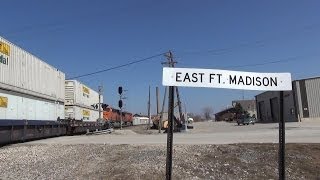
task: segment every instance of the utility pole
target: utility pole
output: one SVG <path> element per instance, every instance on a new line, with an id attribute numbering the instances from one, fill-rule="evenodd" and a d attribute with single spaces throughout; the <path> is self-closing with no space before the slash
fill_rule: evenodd
<path id="1" fill-rule="evenodd" d="M 177 103 L 179 111 L 180 120 L 182 123 L 183 117 L 182 107 L 181 105 L 180 94 L 178 88 L 179 87 L 175 87 L 177 96 Z M 167 61 L 169 62 L 163 62 L 162 64 L 168 65 L 170 67 L 174 67 L 177 62 L 175 61 L 173 61 L 173 56 L 171 51 L 168 51 L 170 52 L 166 55 L 165 56 L 167 57 Z"/>
<path id="2" fill-rule="evenodd" d="M 161 131 L 160 127 L 159 129 L 160 125 L 160 121 L 159 114 L 160 116 L 159 107 L 160 109 L 159 104 L 159 87 L 156 87 L 156 105 L 157 105 L 156 109 L 157 113 L 157 118 L 159 118 L 158 126 L 159 130 L 159 134 Z"/>
<path id="3" fill-rule="evenodd" d="M 101 104 L 102 104 L 101 100 L 101 96 L 103 92 L 103 86 L 98 86 L 99 100 L 98 106 L 99 110 L 99 120 L 98 120 L 100 124 L 101 122 L 101 118 L 102 120 L 101 115 Z"/>
<path id="4" fill-rule="evenodd" d="M 156 98 L 157 103 L 156 110 L 158 116 L 160 112 L 159 111 L 159 107 L 160 109 L 159 104 L 159 87 L 156 87 L 156 96 L 157 100 Z"/>
<path id="5" fill-rule="evenodd" d="M 174 113 L 174 91 L 175 87 L 173 86 L 169 86 L 169 93 L 168 112 L 168 121 L 167 140 L 167 150 L 166 169 L 166 178 L 167 180 L 171 180 L 172 178 L 172 159 L 173 143 L 173 139 Z M 171 51 L 170 51 L 165 55 L 168 61 L 168 62 L 163 64 L 169 64 L 169 67 L 174 67 L 174 64 L 177 63 L 173 61 L 173 56 Z"/>
<path id="6" fill-rule="evenodd" d="M 174 89 L 176 89 L 177 99 L 178 106 L 180 118 L 181 123 L 183 120 L 183 115 L 182 108 L 181 104 L 179 91 L 177 87 Z"/>
<path id="7" fill-rule="evenodd" d="M 167 96 L 167 87 L 165 87 L 165 89 L 163 101 L 161 113 L 161 116 L 160 116 L 158 128 L 159 128 L 159 133 L 161 133 L 162 126 L 163 116 L 165 104 Z"/>
<path id="8" fill-rule="evenodd" d="M 150 86 L 149 84 L 149 89 L 148 104 L 148 116 L 149 118 L 148 125 L 147 129 L 149 130 L 150 129 L 151 117 L 151 101 L 150 103 L 151 99 L 151 95 L 150 92 L 151 94 L 150 90 Z"/>

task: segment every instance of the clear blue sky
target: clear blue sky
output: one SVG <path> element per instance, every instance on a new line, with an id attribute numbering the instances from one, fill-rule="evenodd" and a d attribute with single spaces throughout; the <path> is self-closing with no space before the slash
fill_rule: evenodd
<path id="1" fill-rule="evenodd" d="M 167 51 L 173 50 L 179 67 L 210 68 L 265 72 L 291 72 L 295 80 L 308 77 L 320 76 L 320 1 L 294 1 L 266 1 L 237 1 L 208 0 L 196 1 L 156 1 L 146 0 L 128 1 L 80 0 L 53 1 L 49 0 L 12 0 L 1 2 L 1 22 L 0 35 L 37 56 L 66 73 L 67 78 L 114 66 Z M 162 72 L 162 66 L 160 62 L 164 61 L 165 57 L 158 57 L 153 60 L 100 74 L 78 79 L 96 90 L 99 83 L 105 87 L 104 97 L 107 104 L 116 105 L 118 97 L 116 90 L 119 85 L 123 85 L 127 90 L 126 110 L 146 113 L 148 90 L 150 84 L 154 95 L 155 87 L 159 86 L 162 94 L 164 89 L 161 84 Z M 215 112 L 231 104 L 231 100 L 242 99 L 243 91 L 235 90 L 194 88 L 181 88 L 182 99 L 187 105 L 189 111 L 200 113 L 205 106 L 212 106 Z M 229 67 L 236 65 L 243 65 L 264 63 L 283 59 L 283 62 L 258 66 Z M 260 92 L 255 91 L 244 91 L 245 99 L 252 99 Z M 155 97 L 153 95 L 152 105 L 155 109 Z"/>

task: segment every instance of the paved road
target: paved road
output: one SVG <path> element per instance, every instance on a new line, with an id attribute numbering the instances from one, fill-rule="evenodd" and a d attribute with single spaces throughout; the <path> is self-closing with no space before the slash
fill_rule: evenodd
<path id="1" fill-rule="evenodd" d="M 204 122 L 202 123 L 194 123 L 194 129 L 184 133 L 174 133 L 174 144 L 222 144 L 245 143 L 278 143 L 278 124 L 275 123 L 271 124 L 258 124 L 246 126 L 237 126 L 234 124 L 222 122 Z M 152 134 L 150 135 L 136 134 L 129 130 L 122 130 L 121 132 L 117 131 L 115 134 L 93 135 L 70 136 L 53 138 L 29 142 L 27 144 L 166 144 L 166 134 Z M 320 143 L 320 122 L 310 122 L 306 123 L 286 123 L 286 143 Z"/>

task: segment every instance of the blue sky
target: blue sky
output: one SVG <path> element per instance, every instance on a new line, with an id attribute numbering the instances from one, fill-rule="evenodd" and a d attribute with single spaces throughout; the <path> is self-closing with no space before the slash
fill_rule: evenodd
<path id="1" fill-rule="evenodd" d="M 247 0 L 241 1 L 204 0 L 200 1 L 160 1 L 140 0 L 135 1 L 69 0 L 64 1 L 36 0 L 23 1 L 17 0 L 1 1 L 1 22 L 0 35 L 25 49 L 66 73 L 67 78 L 107 68 L 172 50 L 178 63 L 176 67 L 213 68 L 260 72 L 291 72 L 294 80 L 309 77 L 320 76 L 320 1 L 251 1 Z M 117 105 L 117 86 L 122 85 L 127 91 L 126 109 L 133 112 L 146 113 L 148 90 L 148 86 L 152 86 L 152 107 L 155 112 L 155 87 L 159 85 L 161 92 L 161 98 L 164 89 L 161 84 L 162 72 L 161 62 L 165 61 L 165 57 L 157 57 L 150 61 L 79 79 L 79 80 L 96 90 L 101 83 L 104 87 L 104 96 L 106 104 Z M 187 105 L 188 112 L 202 113 L 203 107 L 211 106 L 215 112 L 231 104 L 232 100 L 245 98 L 251 99 L 260 92 L 235 90 L 199 88 L 180 88 L 182 99 Z M 257 66 L 250 65 L 281 60 L 282 62 Z"/>

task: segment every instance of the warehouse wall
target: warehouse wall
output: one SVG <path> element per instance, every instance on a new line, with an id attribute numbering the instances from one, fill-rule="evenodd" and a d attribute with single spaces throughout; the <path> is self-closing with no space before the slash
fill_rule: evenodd
<path id="1" fill-rule="evenodd" d="M 295 98 L 297 110 L 297 114 L 300 120 L 310 120 L 314 119 L 316 120 L 320 120 L 320 78 L 312 78 L 308 79 L 300 80 L 293 82 L 293 86 L 295 91 Z"/>
<path id="2" fill-rule="evenodd" d="M 277 91 L 267 91 L 256 96 L 257 117 L 260 122 L 279 122 L 279 105 L 280 93 Z M 285 121 L 290 122 L 297 121 L 295 114 L 294 102 L 293 93 L 292 91 L 285 91 L 284 94 L 284 117 Z"/>

